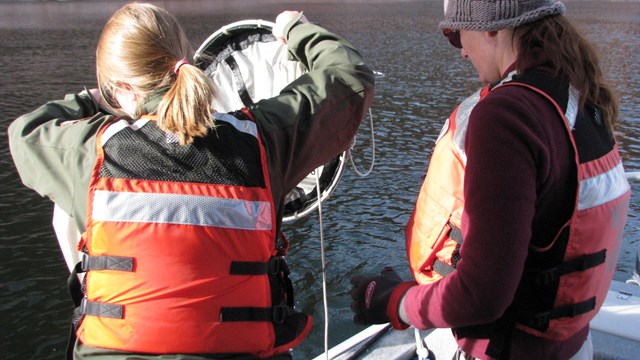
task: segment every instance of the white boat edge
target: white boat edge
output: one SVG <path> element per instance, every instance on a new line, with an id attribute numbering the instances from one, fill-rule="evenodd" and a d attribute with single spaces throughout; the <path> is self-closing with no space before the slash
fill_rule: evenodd
<path id="1" fill-rule="evenodd" d="M 591 323 L 591 334 L 594 350 L 594 359 L 627 360 L 638 359 L 640 348 L 640 286 L 613 280 L 602 308 Z M 403 331 L 392 330 L 388 324 L 370 326 L 328 350 L 328 356 L 324 352 L 312 360 L 354 360 L 358 359 L 375 360 L 401 360 L 415 358 L 416 345 L 413 327 Z M 426 345 L 433 353 L 436 359 L 451 359 L 458 347 L 449 329 L 432 329 L 424 331 L 420 331 L 420 335 Z M 368 340 L 377 337 L 374 342 Z"/>

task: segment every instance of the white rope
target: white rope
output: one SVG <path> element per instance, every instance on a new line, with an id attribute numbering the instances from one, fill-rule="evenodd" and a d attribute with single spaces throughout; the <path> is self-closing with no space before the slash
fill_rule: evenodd
<path id="1" fill-rule="evenodd" d="M 319 232 L 320 230 L 320 246 L 321 250 L 322 278 L 323 304 L 325 317 L 324 322 L 324 352 L 326 355 L 326 359 L 329 360 L 328 345 L 328 341 L 329 319 L 327 290 L 326 275 L 325 248 L 324 244 L 323 221 L 321 200 L 320 178 L 319 171 L 316 171 L 316 187 L 318 202 Z"/>
<path id="2" fill-rule="evenodd" d="M 352 167 L 357 174 L 362 177 L 368 176 L 372 171 L 374 167 L 375 161 L 375 145 L 374 126 L 373 117 L 371 108 L 369 108 L 370 130 L 371 141 L 372 157 L 371 163 L 369 169 L 364 173 L 359 170 L 354 162 L 353 158 L 351 155 L 351 150 L 353 149 L 353 145 L 355 145 L 355 138 L 353 144 L 348 154 Z"/>
<path id="3" fill-rule="evenodd" d="M 416 328 L 414 328 L 414 332 L 416 345 L 416 354 L 419 360 L 430 360 L 429 355 L 429 351 L 425 344 L 422 340 L 419 330 Z"/>
<path id="4" fill-rule="evenodd" d="M 640 171 L 635 171 L 637 172 L 626 172 L 625 175 L 628 181 L 640 181 Z"/>
<path id="5" fill-rule="evenodd" d="M 318 211 L 320 238 L 321 255 L 322 277 L 323 303 L 325 317 L 324 326 L 324 352 L 326 360 L 329 360 L 328 333 L 329 335 L 329 320 L 328 303 L 326 277 L 326 268 L 325 251 L 323 225 L 322 207 L 319 171 L 316 171 L 316 190 L 318 202 Z M 364 173 L 359 170 L 355 164 L 351 155 L 351 151 L 355 142 L 355 138 L 353 143 L 346 156 L 348 156 L 354 170 L 359 176 L 364 177 L 368 176 L 373 170 L 375 162 L 375 148 L 374 125 L 373 117 L 371 108 L 369 108 L 370 130 L 372 154 L 372 159 L 369 169 Z M 382 77 L 385 75 L 381 73 L 376 73 L 377 76 Z"/>

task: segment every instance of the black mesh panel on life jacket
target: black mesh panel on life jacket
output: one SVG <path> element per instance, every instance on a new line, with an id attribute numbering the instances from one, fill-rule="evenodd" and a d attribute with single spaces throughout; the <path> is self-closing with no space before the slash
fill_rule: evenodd
<path id="1" fill-rule="evenodd" d="M 240 132 L 224 121 L 216 121 L 217 126 L 204 138 L 196 138 L 192 144 L 183 146 L 176 142 L 174 136 L 163 131 L 152 121 L 137 130 L 126 128 L 110 138 L 104 146 L 105 160 L 101 170 L 101 176 L 112 178 L 126 178 L 165 181 L 229 184 L 247 186 L 264 187 L 265 185 L 257 139 L 252 135 Z"/>
<path id="2" fill-rule="evenodd" d="M 578 117 L 573 132 L 574 138 L 578 149 L 579 161 L 582 164 L 599 158 L 609 153 L 615 144 L 610 125 L 604 121 L 603 116 L 602 109 L 593 105 L 589 105 L 578 111 Z"/>
<path id="3" fill-rule="evenodd" d="M 579 110 L 574 128 L 572 130 L 578 151 L 579 159 L 579 163 L 585 163 L 601 157 L 609 152 L 614 145 L 614 140 L 609 122 L 605 121 L 602 109 L 598 106 L 591 104 L 587 104 Z M 532 85 L 553 97 L 558 103 L 565 113 L 567 109 L 568 97 L 568 83 L 557 81 L 547 73 L 536 70 L 528 70 L 523 74 L 514 76 L 514 81 L 522 82 Z"/>

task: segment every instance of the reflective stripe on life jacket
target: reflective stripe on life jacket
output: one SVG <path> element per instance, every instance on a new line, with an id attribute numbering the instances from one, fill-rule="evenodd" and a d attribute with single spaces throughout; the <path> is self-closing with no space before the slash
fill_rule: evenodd
<path id="1" fill-rule="evenodd" d="M 500 86 L 524 86 L 546 97 L 556 108 L 563 119 L 575 151 L 578 174 L 578 192 L 571 220 L 560 231 L 552 245 L 544 249 L 530 247 L 530 253 L 543 254 L 561 251 L 562 263 L 553 265 L 528 260 L 519 291 L 526 288 L 528 297 L 517 297 L 513 305 L 515 321 L 520 329 L 537 336 L 558 340 L 565 339 L 584 327 L 596 313 L 604 300 L 614 271 L 627 213 L 630 191 L 615 142 L 607 125 L 597 118 L 601 115 L 595 107 L 578 108 L 579 93 L 569 86 L 561 87 L 552 79 L 538 72 L 527 76 L 516 77 L 514 71 L 494 87 L 487 86 L 462 102 L 449 118 L 436 144 L 425 180 L 422 186 L 415 209 L 407 225 L 406 233 L 407 249 L 411 269 L 417 281 L 423 284 L 434 282 L 453 270 L 459 258 L 461 219 L 464 206 L 463 188 L 466 159 L 464 144 L 469 116 L 474 107 L 494 89 Z M 605 140 L 594 144 L 588 137 L 597 137 Z M 467 331 L 464 336 L 474 335 Z M 542 90 L 545 84 L 552 85 Z M 563 88 L 565 93 L 556 93 Z"/>
<path id="2" fill-rule="evenodd" d="M 79 246 L 85 253 L 86 289 L 81 309 L 84 315 L 77 332 L 79 340 L 87 345 L 124 351 L 157 354 L 197 354 L 248 353 L 261 357 L 287 351 L 298 344 L 310 330 L 311 318 L 293 311 L 288 269 L 276 245 L 276 219 L 266 162 L 266 156 L 254 123 L 228 114 L 216 114 L 216 124 L 227 128 L 213 133 L 206 141 L 215 141 L 220 136 L 251 135 L 246 142 L 238 142 L 238 149 L 224 148 L 225 152 L 250 151 L 260 154 L 258 163 L 246 163 L 252 183 L 257 179 L 266 186 L 247 185 L 230 177 L 208 182 L 149 180 L 145 172 L 130 178 L 106 177 L 106 163 L 113 167 L 129 156 L 143 156 L 148 149 L 141 147 L 131 154 L 115 151 L 122 145 L 130 145 L 132 138 L 144 141 L 154 134 L 164 136 L 154 121 L 140 120 L 132 124 L 121 120 L 104 128 L 98 137 L 97 160 L 90 184 L 87 229 Z"/>

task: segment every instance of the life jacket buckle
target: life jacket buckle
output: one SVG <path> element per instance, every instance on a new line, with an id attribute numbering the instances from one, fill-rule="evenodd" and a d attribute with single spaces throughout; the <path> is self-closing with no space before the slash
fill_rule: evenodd
<path id="1" fill-rule="evenodd" d="M 86 297 L 83 297 L 80 302 L 80 304 L 78 307 L 78 311 L 81 317 L 82 316 L 86 314 L 87 304 L 87 302 Z"/>
<path id="2" fill-rule="evenodd" d="M 525 325 L 537 330 L 541 331 L 545 331 L 549 327 L 549 323 L 551 318 L 551 312 L 547 311 L 548 312 L 543 312 L 532 314 L 530 315 L 525 323 Z"/>
<path id="3" fill-rule="evenodd" d="M 295 313 L 292 308 L 285 304 L 280 304 L 273 307 L 273 322 L 277 324 L 283 324 L 288 316 L 289 316 Z"/>
<path id="4" fill-rule="evenodd" d="M 273 257 L 269 260 L 268 265 L 268 273 L 271 275 L 275 275 L 279 273 L 280 271 L 281 263 L 280 265 L 282 259 L 279 257 Z"/>
<path id="5" fill-rule="evenodd" d="M 536 275 L 535 280 L 535 284 L 539 286 L 542 286 L 550 284 L 558 280 L 560 274 L 558 268 L 554 267 L 546 270 L 541 271 Z"/>
<path id="6" fill-rule="evenodd" d="M 286 275 L 290 274 L 288 267 L 284 258 L 282 257 L 273 257 L 269 260 L 268 265 L 268 273 L 271 275 L 277 275 L 281 272 L 282 272 Z"/>
<path id="7" fill-rule="evenodd" d="M 89 255 L 85 252 L 81 252 L 80 269 L 82 273 L 89 271 Z"/>

